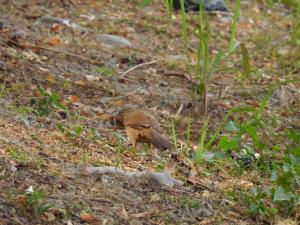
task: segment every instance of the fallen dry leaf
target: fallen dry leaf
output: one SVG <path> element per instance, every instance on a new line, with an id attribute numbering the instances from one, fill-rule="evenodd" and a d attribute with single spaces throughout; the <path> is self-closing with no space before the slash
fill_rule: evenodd
<path id="1" fill-rule="evenodd" d="M 82 86 L 87 86 L 87 81 L 85 80 L 77 80 L 79 81 L 75 81 L 74 83 L 79 85 Z"/>
<path id="2" fill-rule="evenodd" d="M 54 214 L 53 216 L 53 214 L 49 212 L 45 212 L 45 214 L 44 214 L 46 218 L 47 222 L 51 222 L 55 220 L 56 218 Z"/>
<path id="3" fill-rule="evenodd" d="M 8 156 L 7 151 L 6 149 L 2 149 L 1 147 L 0 151 L 0 155 L 7 156 Z"/>
<path id="4" fill-rule="evenodd" d="M 123 99 L 113 99 L 111 102 L 112 105 L 116 107 L 121 107 L 125 104 L 125 100 Z"/>
<path id="5" fill-rule="evenodd" d="M 123 204 L 121 211 L 120 214 L 119 214 L 122 219 L 127 220 L 128 220 L 128 214 Z"/>
<path id="6" fill-rule="evenodd" d="M 155 214 L 158 214 L 159 212 L 159 210 L 158 209 L 154 209 L 152 210 L 146 211 L 141 213 L 137 213 L 132 215 L 133 218 L 140 218 L 149 217 Z"/>
<path id="7" fill-rule="evenodd" d="M 25 195 L 18 195 L 17 198 L 17 202 L 21 204 L 22 205 L 26 204 L 25 203 L 26 198 Z"/>
<path id="8" fill-rule="evenodd" d="M 53 83 L 57 82 L 55 80 L 55 78 L 52 74 L 48 74 L 46 77 L 46 80 L 52 83 Z"/>
<path id="9" fill-rule="evenodd" d="M 214 224 L 214 220 L 212 219 L 206 219 L 202 221 L 198 224 L 201 225 L 213 225 Z"/>
<path id="10" fill-rule="evenodd" d="M 99 220 L 96 218 L 91 214 L 83 211 L 80 215 L 80 221 L 83 222 L 95 222 Z"/>
<path id="11" fill-rule="evenodd" d="M 49 69 L 41 67 L 38 67 L 39 71 L 46 73 L 49 73 Z"/>
<path id="12" fill-rule="evenodd" d="M 80 100 L 81 99 L 77 96 L 75 95 L 71 95 L 67 98 L 72 102 L 79 102 Z"/>
<path id="13" fill-rule="evenodd" d="M 50 29 L 51 32 L 53 33 L 57 33 L 63 29 L 64 27 L 64 26 L 60 24 L 54 23 Z"/>
<path id="14" fill-rule="evenodd" d="M 53 37 L 48 41 L 46 42 L 49 44 L 55 46 L 55 45 L 59 45 L 61 42 L 61 40 L 59 36 L 55 36 Z"/>

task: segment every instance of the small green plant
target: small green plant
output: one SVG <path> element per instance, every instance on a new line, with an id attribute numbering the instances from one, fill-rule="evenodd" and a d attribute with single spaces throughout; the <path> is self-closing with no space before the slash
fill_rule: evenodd
<path id="1" fill-rule="evenodd" d="M 34 108 L 27 106 L 16 106 L 12 105 L 8 108 L 12 111 L 16 113 L 22 118 L 24 118 L 31 113 L 34 113 L 35 112 Z"/>
<path id="2" fill-rule="evenodd" d="M 138 3 L 138 7 L 143 8 L 149 5 L 154 1 L 152 0 L 141 0 L 139 4 Z"/>
<path id="3" fill-rule="evenodd" d="M 40 95 L 39 97 L 32 98 L 31 100 L 31 104 L 34 109 L 35 109 L 35 113 L 39 116 L 51 116 L 53 115 L 55 110 L 58 109 L 65 111 L 68 109 L 61 103 L 60 96 L 56 93 L 49 92 L 40 87 L 38 87 L 38 91 Z"/>
<path id="4" fill-rule="evenodd" d="M 294 13 L 293 14 L 291 30 L 291 36 L 292 44 L 295 45 L 299 45 L 300 43 L 300 0 L 298 0 L 297 3 L 296 9 Z"/>
<path id="5" fill-rule="evenodd" d="M 101 75 L 110 77 L 113 76 L 114 72 L 115 74 L 114 70 L 106 67 L 96 67 L 95 70 L 98 74 L 102 74 Z"/>
<path id="6" fill-rule="evenodd" d="M 202 1 L 199 1 L 199 13 L 198 20 L 199 26 L 196 32 L 199 41 L 198 44 L 196 56 L 195 76 L 196 83 L 195 87 L 194 92 L 200 94 L 202 98 L 204 106 L 204 114 L 206 115 L 207 106 L 208 100 L 207 101 L 208 85 L 209 81 L 211 77 L 215 72 L 221 61 L 224 58 L 225 52 L 220 49 L 214 57 L 210 57 L 209 52 L 209 39 L 210 33 L 208 20 L 208 16 L 204 13 Z M 187 57 L 187 62 L 186 66 L 187 72 L 192 79 L 193 75 L 190 69 L 191 60 L 191 56 L 189 52 L 189 47 L 187 27 L 187 21 L 186 14 L 184 6 L 184 0 L 180 0 L 180 9 L 182 24 L 182 34 L 186 53 Z"/>
<path id="7" fill-rule="evenodd" d="M 67 128 L 61 123 L 57 123 L 56 126 L 59 131 L 65 134 L 68 138 L 73 139 L 79 137 L 80 137 L 84 130 L 84 129 L 81 125 L 77 125 L 70 127 L 72 128 Z"/>
<path id="8" fill-rule="evenodd" d="M 162 160 L 160 160 L 155 167 L 155 171 L 158 172 L 163 172 L 165 170 L 166 166 L 166 162 Z"/>
<path id="9" fill-rule="evenodd" d="M 31 157 L 29 153 L 24 151 L 19 151 L 14 148 L 11 146 L 9 147 L 8 148 L 8 153 L 10 158 L 19 162 L 24 163 L 31 161 Z"/>
<path id="10" fill-rule="evenodd" d="M 3 98 L 9 91 L 9 90 L 7 87 L 6 89 L 5 82 L 2 84 L 0 84 L 0 98 Z"/>
<path id="11" fill-rule="evenodd" d="M 0 98 L 3 98 L 11 92 L 14 91 L 18 90 L 22 85 L 22 83 L 14 83 L 11 85 L 6 85 L 5 81 L 3 84 L 0 84 Z"/>
<path id="12" fill-rule="evenodd" d="M 96 128 L 92 127 L 89 132 L 89 137 L 93 140 L 97 140 L 101 138 L 101 136 L 97 130 Z"/>
<path id="13" fill-rule="evenodd" d="M 238 157 L 242 160 L 242 164 L 246 164 L 244 165 L 247 166 L 253 162 L 258 162 L 260 155 L 257 151 L 261 150 L 266 149 L 266 144 L 263 139 L 264 138 L 259 137 L 259 133 L 265 128 L 265 122 L 262 116 L 265 109 L 273 91 L 275 87 L 271 87 L 268 93 L 262 101 L 260 105 L 257 109 L 252 107 L 248 108 L 246 112 L 251 114 L 250 118 L 249 118 L 244 122 L 240 123 L 236 123 L 230 120 L 226 124 L 223 130 L 229 132 L 234 135 L 230 138 L 226 136 L 220 138 L 218 146 L 225 151 L 229 152 L 234 151 L 238 152 Z M 242 113 L 246 109 L 242 109 L 236 112 Z"/>
<path id="14" fill-rule="evenodd" d="M 32 210 L 33 210 L 36 217 L 39 217 L 43 215 L 48 209 L 52 208 L 55 204 L 53 203 L 46 202 L 47 196 L 43 191 L 39 190 L 34 190 L 33 187 L 31 191 L 25 191 L 25 200 L 24 205 L 27 209 Z"/>
<path id="15" fill-rule="evenodd" d="M 200 135 L 198 144 L 197 149 L 195 154 L 195 158 L 194 158 L 196 165 L 198 165 L 202 163 L 204 158 L 204 153 L 206 149 L 205 148 L 205 141 L 207 133 L 208 125 L 208 119 L 205 119 L 204 121 L 204 125 L 202 127 L 201 131 L 201 135 Z"/>
<path id="16" fill-rule="evenodd" d="M 188 209 L 197 209 L 201 207 L 201 203 L 198 201 L 194 199 L 187 197 L 183 196 L 178 199 L 179 201 L 179 203 L 180 207 Z"/>
<path id="17" fill-rule="evenodd" d="M 249 212 L 251 216 L 260 216 L 263 218 L 272 218 L 278 213 L 291 216 L 296 214 L 296 206 L 300 201 L 300 133 L 296 130 L 287 130 L 284 135 L 273 131 L 265 134 L 268 130 L 272 130 L 272 123 L 269 123 L 269 118 L 263 115 L 271 95 L 276 87 L 272 87 L 261 103 L 259 107 L 246 111 L 251 116 L 242 123 L 236 123 L 229 120 L 223 130 L 231 133 L 231 137 L 227 136 L 220 137 L 218 147 L 229 153 L 236 152 L 234 164 L 241 169 L 253 169 L 261 176 L 270 177 L 272 182 L 270 185 L 263 187 L 259 186 L 255 187 L 249 191 L 244 193 L 244 201 L 249 207 Z M 274 151 L 278 150 L 280 145 L 281 155 L 281 160 L 268 160 L 275 152 Z M 282 145 L 282 140 L 285 140 L 285 145 Z"/>
<path id="18" fill-rule="evenodd" d="M 248 212 L 251 216 L 255 218 L 255 217 L 259 216 L 263 219 L 272 218 L 272 219 L 277 215 L 278 211 L 279 210 L 268 203 L 268 195 L 267 191 L 263 189 L 253 188 L 248 191 L 250 192 L 241 192 L 241 200 L 246 203 L 249 207 Z"/>
<path id="19" fill-rule="evenodd" d="M 79 137 L 82 133 L 84 130 L 84 129 L 81 125 L 77 125 L 75 126 L 71 129 L 66 132 L 66 135 L 70 138 Z"/>
<path id="20" fill-rule="evenodd" d="M 295 206 L 300 203 L 300 142 L 300 132 L 296 130 L 287 130 L 286 133 L 286 139 L 291 141 L 286 147 L 286 154 L 283 158 L 274 168 L 271 179 L 275 186 L 272 190 L 272 197 L 273 201 L 279 203 L 283 202 L 286 207 L 285 208 L 288 212 L 295 213 Z"/>
<path id="21" fill-rule="evenodd" d="M 89 161 L 89 156 L 86 151 L 85 151 L 82 157 L 82 161 L 83 163 L 87 168 L 87 164 L 88 166 L 90 159 Z"/>
<path id="22" fill-rule="evenodd" d="M 119 133 L 118 132 L 114 132 L 113 134 L 117 141 L 117 146 L 116 146 L 113 148 L 116 153 L 116 158 L 115 156 L 116 162 L 117 166 L 120 163 L 121 159 L 120 155 L 124 150 L 123 143 L 127 142 L 126 141 L 126 138 Z"/>
<path id="23" fill-rule="evenodd" d="M 63 87 L 66 89 L 70 89 L 72 85 L 72 82 L 69 80 L 65 79 L 63 82 Z"/>
<path id="24" fill-rule="evenodd" d="M 11 111 L 16 113 L 17 115 L 18 120 L 19 120 L 25 124 L 27 126 L 31 126 L 29 125 L 28 116 L 31 114 L 35 113 L 35 109 L 33 107 L 27 106 L 22 106 L 10 105 L 9 107 L 9 111 L 10 109 Z"/>

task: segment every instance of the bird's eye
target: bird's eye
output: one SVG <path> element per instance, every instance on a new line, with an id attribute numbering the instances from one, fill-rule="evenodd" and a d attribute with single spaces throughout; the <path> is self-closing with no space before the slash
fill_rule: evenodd
<path id="1" fill-rule="evenodd" d="M 111 117 L 110 120 L 109 120 L 111 125 L 115 125 L 116 123 L 116 121 L 114 117 Z"/>

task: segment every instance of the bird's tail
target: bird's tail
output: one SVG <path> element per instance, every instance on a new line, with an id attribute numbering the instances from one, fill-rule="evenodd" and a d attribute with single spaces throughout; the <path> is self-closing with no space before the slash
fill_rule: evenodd
<path id="1" fill-rule="evenodd" d="M 172 147 L 172 143 L 168 140 L 161 134 L 155 130 L 151 130 L 150 140 L 151 142 L 154 146 L 156 148 L 160 150 L 164 150 L 169 149 Z"/>

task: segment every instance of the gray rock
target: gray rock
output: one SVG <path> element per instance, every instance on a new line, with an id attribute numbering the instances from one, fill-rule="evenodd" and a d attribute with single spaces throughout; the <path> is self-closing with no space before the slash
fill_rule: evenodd
<path id="1" fill-rule="evenodd" d="M 73 22 L 69 19 L 62 18 L 50 16 L 44 16 L 40 18 L 36 21 L 36 23 L 47 24 L 51 24 L 55 23 L 62 24 L 68 27 L 70 27 L 83 33 L 88 31 L 87 30 L 87 29 L 81 26 L 80 25 Z"/>
<path id="2" fill-rule="evenodd" d="M 228 11 L 226 6 L 223 0 L 202 0 L 202 2 L 206 11 Z M 199 11 L 199 4 L 201 0 L 185 0 L 184 2 L 185 10 L 188 11 Z M 181 9 L 180 8 L 180 0 L 174 0 L 173 3 L 174 8 L 177 10 Z"/>
<path id="3" fill-rule="evenodd" d="M 18 41 L 18 39 L 23 38 L 24 38 L 28 37 L 28 33 L 26 31 L 18 29 L 18 30 L 13 31 L 10 36 L 10 39 L 16 42 Z"/>
<path id="4" fill-rule="evenodd" d="M 18 170 L 15 166 L 11 164 L 9 167 L 9 169 L 12 173 L 16 173 Z"/>
<path id="5" fill-rule="evenodd" d="M 0 20 L 0 30 L 9 28 L 9 23 L 8 25 L 7 21 L 3 20 Z"/>
<path id="6" fill-rule="evenodd" d="M 197 216 L 201 218 L 205 218 L 209 217 L 213 215 L 214 214 L 207 209 L 203 208 L 198 208 L 200 209 L 195 210 L 195 212 L 194 212 Z"/>
<path id="7" fill-rule="evenodd" d="M 71 21 L 70 19 L 66 19 L 57 17 L 49 16 L 44 16 L 40 18 L 39 17 L 38 22 L 47 24 L 51 24 L 55 23 L 62 24 L 69 26 L 70 26 Z"/>
<path id="8" fill-rule="evenodd" d="M 210 11 L 228 11 L 228 10 L 223 0 L 204 0 L 204 6 L 205 10 Z M 197 2 L 199 2 L 198 0 Z"/>
<path id="9" fill-rule="evenodd" d="M 187 57 L 182 55 L 170 55 L 166 57 L 166 60 L 172 62 L 182 62 L 187 61 Z"/>
<path id="10" fill-rule="evenodd" d="M 122 37 L 117 36 L 108 34 L 103 34 L 101 35 L 97 35 L 96 40 L 105 44 L 109 45 L 113 47 L 121 48 L 126 47 L 130 47 L 132 46 L 131 42 L 126 39 Z"/>

